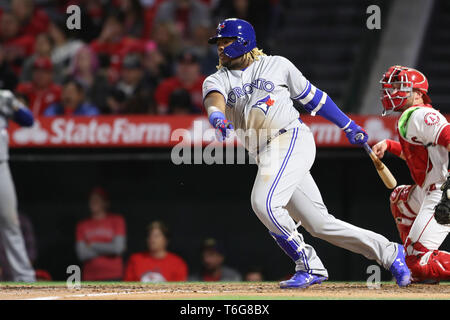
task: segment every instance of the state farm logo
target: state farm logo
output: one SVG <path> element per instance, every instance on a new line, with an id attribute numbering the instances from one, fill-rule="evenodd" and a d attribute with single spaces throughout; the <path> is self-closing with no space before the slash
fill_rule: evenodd
<path id="1" fill-rule="evenodd" d="M 125 118 L 117 118 L 112 121 L 104 122 L 99 122 L 95 119 L 81 123 L 72 119 L 60 118 L 55 118 L 43 128 L 39 120 L 30 128 L 19 128 L 13 132 L 12 136 L 13 142 L 19 145 L 25 145 L 29 144 L 40 145 L 80 145 L 111 144 L 136 144 L 167 143 L 170 141 L 171 129 L 170 123 L 134 123 Z"/>
<path id="2" fill-rule="evenodd" d="M 438 123 L 439 123 L 440 119 L 438 115 L 436 113 L 432 112 L 428 112 L 424 117 L 424 120 L 426 124 L 430 126 L 435 125 Z"/>

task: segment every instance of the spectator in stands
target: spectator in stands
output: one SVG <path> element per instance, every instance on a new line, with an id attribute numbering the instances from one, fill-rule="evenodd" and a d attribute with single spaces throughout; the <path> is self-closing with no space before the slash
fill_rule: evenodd
<path id="1" fill-rule="evenodd" d="M 194 28 L 194 36 L 192 42 L 191 50 L 195 53 L 199 60 L 200 69 L 202 74 L 207 75 L 211 74 L 216 72 L 217 70 L 218 61 L 216 48 L 208 43 L 208 39 L 215 33 L 215 29 L 211 28 L 210 24 L 205 25 L 199 24 Z"/>
<path id="2" fill-rule="evenodd" d="M 202 252 L 202 270 L 199 274 L 195 274 L 190 276 L 189 280 L 194 281 L 241 281 L 242 277 L 239 272 L 223 264 L 225 259 L 223 247 L 218 243 L 216 239 L 209 238 L 204 241 Z"/>
<path id="3" fill-rule="evenodd" d="M 105 113 L 107 109 L 107 96 L 111 86 L 108 81 L 106 69 L 101 67 L 97 54 L 86 44 L 77 51 L 72 61 L 71 66 L 70 76 L 83 84 L 86 91 L 86 99 L 100 109 L 101 113 Z"/>
<path id="4" fill-rule="evenodd" d="M 35 36 L 39 34 L 48 30 L 49 22 L 49 18 L 45 11 L 37 8 L 36 9 L 33 0 L 12 0 L 11 5 L 11 10 L 14 15 L 18 18 L 20 25 L 20 33 Z"/>
<path id="5" fill-rule="evenodd" d="M 31 82 L 19 83 L 16 89 L 16 93 L 25 95 L 30 102 L 29 107 L 35 116 L 40 116 L 49 105 L 60 101 L 61 91 L 61 87 L 53 82 L 53 65 L 49 58 L 39 58 L 34 61 L 33 66 L 32 78 Z"/>
<path id="6" fill-rule="evenodd" d="M 9 90 L 14 91 L 18 83 L 18 78 L 10 66 L 10 64 L 6 61 L 5 56 L 5 50 L 2 44 L 0 42 L 0 88 Z"/>
<path id="7" fill-rule="evenodd" d="M 55 17 L 50 23 L 49 27 L 48 32 L 54 44 L 53 49 L 51 55 L 51 59 L 54 65 L 60 66 L 61 70 L 61 80 L 68 76 L 70 72 L 71 62 L 78 50 L 84 46 L 84 42 L 78 39 L 71 37 L 70 30 L 67 29 L 66 24 L 65 18 Z"/>
<path id="8" fill-rule="evenodd" d="M 34 54 L 27 58 L 24 63 L 21 71 L 20 80 L 22 82 L 27 82 L 31 81 L 33 70 L 33 66 L 36 59 L 43 58 L 47 58 L 51 60 L 54 44 L 53 40 L 48 33 L 42 33 L 36 36 Z M 62 67 L 58 64 L 55 64 L 52 60 L 53 70 L 53 78 L 56 83 L 62 83 L 63 79 Z"/>
<path id="9" fill-rule="evenodd" d="M 195 107 L 192 103 L 191 97 L 188 91 L 184 89 L 177 89 L 171 93 L 169 100 L 169 104 L 168 108 L 169 108 L 168 114 L 175 115 L 186 115 L 195 113 Z"/>
<path id="10" fill-rule="evenodd" d="M 91 191 L 89 198 L 90 217 L 79 222 L 76 227 L 76 252 L 79 260 L 83 262 L 82 277 L 83 281 L 110 281 L 121 280 L 123 276 L 123 261 L 122 256 L 126 247 L 126 227 L 124 218 L 119 214 L 114 214 L 109 212 L 109 196 L 103 188 L 97 187 Z"/>
<path id="11" fill-rule="evenodd" d="M 173 73 L 172 66 L 169 61 L 160 51 L 155 41 L 147 41 L 145 47 L 143 58 L 143 65 L 145 72 L 145 77 L 147 82 L 156 88 L 159 83 L 165 78 L 171 77 Z"/>
<path id="12" fill-rule="evenodd" d="M 254 266 L 250 268 L 249 268 L 245 274 L 244 279 L 244 281 L 255 282 L 260 282 L 264 281 L 264 277 L 263 275 L 262 268 L 258 266 Z"/>
<path id="13" fill-rule="evenodd" d="M 144 10 L 141 4 L 140 0 L 118 0 L 119 8 L 124 14 L 124 26 L 125 32 L 128 36 L 138 38 L 142 38 L 144 29 Z"/>
<path id="14" fill-rule="evenodd" d="M 152 33 L 152 29 L 154 24 L 154 20 L 155 16 L 160 4 L 166 0 L 141 0 L 140 2 L 144 9 L 144 22 L 145 20 L 144 26 L 143 35 L 142 35 L 144 39 L 148 39 L 151 37 Z"/>
<path id="15" fill-rule="evenodd" d="M 158 24 L 171 22 L 174 23 L 182 37 L 183 40 L 189 40 L 193 37 L 195 27 L 199 24 L 204 25 L 210 23 L 211 20 L 210 13 L 207 6 L 200 1 L 196 0 L 167 0 L 160 5 L 155 16 L 155 23 Z"/>
<path id="16" fill-rule="evenodd" d="M 77 34 L 82 41 L 86 43 L 89 43 L 97 38 L 101 32 L 109 6 L 104 4 L 104 0 L 90 0 L 86 1 L 82 0 L 79 5 L 80 6 L 82 26 L 81 30 L 77 30 Z"/>
<path id="17" fill-rule="evenodd" d="M 152 40 L 156 42 L 157 47 L 159 51 L 165 58 L 171 66 L 179 53 L 182 46 L 181 37 L 175 26 L 172 22 L 166 22 L 164 23 L 159 23 L 154 25 L 152 29 Z"/>
<path id="18" fill-rule="evenodd" d="M 144 42 L 140 39 L 127 37 L 125 31 L 125 17 L 122 11 L 115 11 L 108 15 L 98 38 L 91 43 L 91 48 L 98 54 L 101 59 L 109 59 L 108 80 L 115 83 L 118 80 L 120 68 L 123 58 L 129 53 L 133 53 L 137 52 L 142 53 L 144 49 Z"/>
<path id="19" fill-rule="evenodd" d="M 45 116 L 60 116 L 64 115 L 85 116 L 95 116 L 101 113 L 97 107 L 86 101 L 86 97 L 85 90 L 84 86 L 78 81 L 74 79 L 68 79 L 64 83 L 60 102 L 57 102 L 47 107 L 43 114 Z"/>
<path id="20" fill-rule="evenodd" d="M 20 26 L 18 18 L 10 12 L 4 11 L 0 18 L 0 42 L 4 49 L 4 58 L 18 76 L 19 75 L 22 67 L 23 62 L 26 58 L 28 56 L 32 54 L 34 49 L 34 37 L 31 35 L 20 35 Z"/>
<path id="21" fill-rule="evenodd" d="M 201 74 L 197 56 L 192 52 L 188 50 L 183 51 L 178 58 L 176 69 L 176 76 L 168 78 L 162 81 L 156 89 L 155 94 L 155 99 L 157 103 L 158 113 L 163 114 L 168 112 L 169 97 L 173 91 L 180 88 L 187 90 L 190 94 L 192 102 L 195 107 L 195 113 L 205 113 L 203 106 L 202 95 L 202 86 L 205 76 Z"/>
<path id="22" fill-rule="evenodd" d="M 126 98 L 125 93 L 118 89 L 114 87 L 112 87 L 108 92 L 107 96 L 106 97 L 106 103 L 107 109 L 104 113 L 111 114 L 122 114 L 126 113 L 126 107 L 125 102 L 126 104 Z"/>
<path id="23" fill-rule="evenodd" d="M 135 114 L 152 114 L 156 113 L 155 105 L 153 97 L 154 88 L 148 83 L 146 81 L 144 77 L 144 72 L 141 55 L 131 54 L 126 56 L 122 64 L 122 67 L 120 79 L 116 86 L 116 88 L 124 93 L 126 100 L 124 107 L 124 113 Z"/>
<path id="24" fill-rule="evenodd" d="M 168 251 L 167 249 L 169 241 L 169 231 L 166 225 L 160 221 L 154 221 L 148 226 L 147 245 L 148 251 L 134 254 L 130 256 L 126 269 L 124 281 L 158 282 L 173 281 L 187 281 L 188 267 L 182 258 L 175 254 Z"/>

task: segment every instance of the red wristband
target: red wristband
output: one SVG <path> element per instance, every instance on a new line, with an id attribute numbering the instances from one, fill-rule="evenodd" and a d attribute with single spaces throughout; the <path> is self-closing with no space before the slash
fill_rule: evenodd
<path id="1" fill-rule="evenodd" d="M 397 156 L 400 156 L 402 151 L 402 148 L 400 143 L 396 141 L 388 139 L 386 139 L 387 147 L 387 151 L 391 152 L 392 153 Z"/>

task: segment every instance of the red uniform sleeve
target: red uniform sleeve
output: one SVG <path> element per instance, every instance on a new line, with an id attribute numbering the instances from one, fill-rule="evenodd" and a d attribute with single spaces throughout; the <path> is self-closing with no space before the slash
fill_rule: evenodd
<path id="1" fill-rule="evenodd" d="M 437 141 L 439 145 L 446 147 L 450 144 L 450 125 L 447 124 L 441 131 L 441 133 L 440 133 Z"/>
<path id="2" fill-rule="evenodd" d="M 396 156 L 400 156 L 402 151 L 402 148 L 400 143 L 396 141 L 388 139 L 386 139 L 387 147 L 387 151 L 388 151 L 396 155 Z"/>
<path id="3" fill-rule="evenodd" d="M 125 270 L 125 274 L 123 280 L 124 281 L 137 281 L 141 280 L 137 277 L 135 270 L 135 265 L 136 255 L 133 255 L 130 257 Z"/>

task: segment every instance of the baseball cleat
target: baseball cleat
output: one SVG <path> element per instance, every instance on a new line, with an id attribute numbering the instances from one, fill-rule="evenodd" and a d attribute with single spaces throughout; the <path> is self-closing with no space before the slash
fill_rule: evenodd
<path id="1" fill-rule="evenodd" d="M 412 283 L 411 282 L 411 273 L 408 267 L 407 266 L 405 259 L 405 253 L 404 248 L 402 245 L 398 244 L 398 252 L 396 257 L 390 268 L 390 270 L 393 276 L 394 276 L 399 287 L 403 287 L 407 286 Z"/>
<path id="2" fill-rule="evenodd" d="M 297 271 L 293 276 L 291 279 L 284 281 L 280 282 L 280 288 L 284 289 L 285 288 L 306 288 L 314 284 L 319 284 L 329 279 L 327 277 L 319 275 L 310 274 L 304 271 Z"/>

